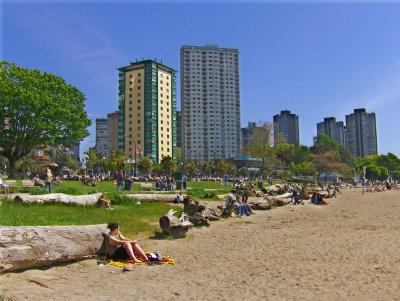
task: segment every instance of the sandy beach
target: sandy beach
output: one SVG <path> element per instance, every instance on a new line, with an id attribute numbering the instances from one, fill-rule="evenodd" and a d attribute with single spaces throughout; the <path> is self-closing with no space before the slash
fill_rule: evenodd
<path id="1" fill-rule="evenodd" d="M 141 239 L 142 248 L 175 258 L 176 265 L 148 266 L 134 266 L 133 271 L 123 272 L 122 268 L 108 265 L 99 268 L 95 259 L 43 269 L 34 269 L 21 272 L 0 275 L 0 294 L 7 300 L 202 300 L 400 300 L 400 191 L 361 194 L 361 190 L 346 190 L 336 199 L 332 199 L 330 205 L 324 207 L 307 204 L 303 206 L 290 205 L 269 211 L 257 211 L 257 215 L 215 222 L 208 228 L 203 227 L 191 230 L 185 239 L 173 240 Z"/>

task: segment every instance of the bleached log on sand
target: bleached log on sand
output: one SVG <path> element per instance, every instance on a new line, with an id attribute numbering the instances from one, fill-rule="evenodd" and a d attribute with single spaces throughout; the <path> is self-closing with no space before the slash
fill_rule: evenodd
<path id="1" fill-rule="evenodd" d="M 172 202 L 175 200 L 176 196 L 176 194 L 127 194 L 126 196 L 131 198 L 133 199 L 149 201 L 158 202 Z"/>
<path id="2" fill-rule="evenodd" d="M 53 202 L 57 202 L 69 204 L 71 203 L 85 206 L 92 205 L 96 204 L 101 194 L 102 193 L 98 193 L 87 195 L 68 195 L 60 193 L 51 193 L 53 194 L 39 195 L 35 195 L 19 194 L 15 196 L 14 200 L 25 203 L 36 203 Z"/>
<path id="3" fill-rule="evenodd" d="M 189 228 L 193 227 L 193 224 L 187 220 L 187 216 L 186 215 L 182 215 L 179 219 L 173 214 L 177 212 L 172 209 L 170 209 L 167 214 L 161 217 L 159 221 L 161 229 L 167 234 L 171 234 L 174 238 L 180 238 L 185 237 L 186 234 Z"/>
<path id="4" fill-rule="evenodd" d="M 98 253 L 102 245 L 104 239 L 102 233 L 107 231 L 107 225 L 103 224 L 98 225 L 76 226 L 32 226 L 14 227 L 4 226 L 0 227 L 0 272 L 12 271 L 29 268 L 46 266 L 58 263 L 83 259 L 87 258 Z"/>

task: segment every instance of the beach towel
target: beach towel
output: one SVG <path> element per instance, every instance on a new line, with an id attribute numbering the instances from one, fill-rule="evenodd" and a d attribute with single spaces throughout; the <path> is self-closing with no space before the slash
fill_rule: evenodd
<path id="1" fill-rule="evenodd" d="M 151 265 L 166 264 L 170 264 L 175 265 L 175 260 L 169 257 L 163 257 L 157 252 L 148 252 L 146 251 L 145 253 L 149 260 L 146 262 L 135 263 L 134 261 L 130 260 L 124 260 L 120 261 L 109 259 L 107 259 L 107 262 L 111 265 L 117 266 L 120 267 L 124 267 L 129 264 L 142 265 Z"/>

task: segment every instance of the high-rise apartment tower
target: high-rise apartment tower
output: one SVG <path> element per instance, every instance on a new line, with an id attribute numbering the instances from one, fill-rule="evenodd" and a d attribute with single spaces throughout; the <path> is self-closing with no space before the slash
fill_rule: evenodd
<path id="1" fill-rule="evenodd" d="M 143 60 L 145 61 L 134 62 L 125 67 L 119 68 L 119 105 L 118 146 L 120 150 L 124 151 L 126 156 L 133 159 L 139 154 L 149 157 L 154 162 L 160 162 L 163 156 L 170 156 L 175 162 L 176 158 L 176 93 L 175 70 L 167 66 L 153 60 Z"/>
<path id="2" fill-rule="evenodd" d="M 192 159 L 201 162 L 227 158 L 238 155 L 240 150 L 240 96 L 239 73 L 239 53 L 237 49 L 221 48 L 216 45 L 206 45 L 204 46 L 183 46 L 180 51 L 181 61 L 181 92 L 182 114 L 182 152 L 184 160 Z"/>
<path id="3" fill-rule="evenodd" d="M 109 119 L 107 118 L 97 118 L 96 121 L 96 138 L 95 145 L 94 149 L 96 153 L 101 153 L 104 157 L 109 157 L 111 153 L 110 150 L 110 138 L 109 123 Z"/>
<path id="4" fill-rule="evenodd" d="M 345 116 L 346 120 L 345 142 L 345 146 L 348 151 L 354 156 L 361 157 L 378 153 L 377 144 L 376 118 L 375 113 L 367 113 L 363 107 L 362 109 L 355 109 L 353 113 Z"/>
<path id="5" fill-rule="evenodd" d="M 324 134 L 335 140 L 339 144 L 343 147 L 345 146 L 345 142 L 344 125 L 342 121 L 336 122 L 336 118 L 332 117 L 327 117 L 329 118 L 324 118 L 324 122 L 317 123 L 317 135 Z"/>
<path id="6" fill-rule="evenodd" d="M 285 110 L 278 114 L 273 116 L 274 136 L 274 144 L 276 145 L 281 143 L 285 143 L 298 145 L 300 144 L 299 125 L 299 119 L 298 115 L 292 114 L 289 110 Z"/>

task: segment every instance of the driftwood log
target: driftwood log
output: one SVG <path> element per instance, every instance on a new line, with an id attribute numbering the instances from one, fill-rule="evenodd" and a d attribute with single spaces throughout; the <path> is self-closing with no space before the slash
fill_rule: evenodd
<path id="1" fill-rule="evenodd" d="M 210 226 L 209 221 L 214 221 L 219 219 L 220 217 L 220 213 L 218 213 L 207 205 L 200 204 L 198 201 L 195 201 L 189 197 L 185 197 L 183 202 L 184 206 L 184 212 L 188 217 L 190 222 L 194 224 L 199 226 L 203 225 Z"/>
<path id="2" fill-rule="evenodd" d="M 96 254 L 102 246 L 103 240 L 102 232 L 106 232 L 107 227 L 104 223 L 99 225 L 77 226 L 64 226 L 8 227 L 4 226 L 0 227 L 0 272 L 13 271 L 17 270 L 51 265 L 57 263 L 84 259 Z"/>
<path id="3" fill-rule="evenodd" d="M 133 199 L 149 201 L 158 202 L 158 201 L 163 202 L 172 202 L 175 200 L 176 196 L 176 194 L 127 194 L 126 196 L 131 198 Z"/>
<path id="4" fill-rule="evenodd" d="M 182 214 L 180 218 L 178 218 L 173 214 L 177 212 L 172 209 L 170 209 L 167 214 L 161 217 L 159 221 L 161 229 L 163 230 L 165 234 L 170 235 L 171 235 L 175 238 L 180 238 L 185 237 L 188 230 L 190 228 L 194 225 L 190 222 L 185 214 Z"/>
<path id="5" fill-rule="evenodd" d="M 39 195 L 33 195 L 19 194 L 15 196 L 14 200 L 19 202 L 28 203 L 36 203 L 53 202 L 57 202 L 69 204 L 70 203 L 87 206 L 90 205 L 95 205 L 102 193 L 98 193 L 87 195 L 78 195 L 76 196 L 59 193 L 51 193 L 53 194 Z"/>
<path id="6" fill-rule="evenodd" d="M 249 199 L 249 203 L 252 209 L 257 210 L 270 210 L 272 207 L 277 206 L 282 206 L 286 205 L 290 203 L 290 199 L 291 193 L 286 193 L 281 195 L 275 196 L 266 196 L 262 198 L 251 198 Z"/>

